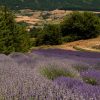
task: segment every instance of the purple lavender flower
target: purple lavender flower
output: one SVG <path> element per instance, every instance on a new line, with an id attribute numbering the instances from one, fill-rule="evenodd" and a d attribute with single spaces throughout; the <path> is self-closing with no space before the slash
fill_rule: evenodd
<path id="1" fill-rule="evenodd" d="M 81 100 L 100 100 L 100 87 L 99 86 L 95 86 L 84 84 L 85 85 L 81 85 L 76 87 L 75 86 L 73 90 L 75 91 L 73 92 L 77 94 L 77 96 L 82 96 L 84 98 Z"/>
<path id="2" fill-rule="evenodd" d="M 80 80 L 67 77 L 58 77 L 58 78 L 54 80 L 54 83 L 58 84 L 60 86 L 64 86 L 62 87 L 72 89 L 73 88 L 81 85 L 81 87 L 84 83 L 81 81 Z"/>
<path id="3" fill-rule="evenodd" d="M 81 72 L 81 75 L 84 80 L 85 78 L 88 84 L 88 81 L 93 81 L 97 83 L 94 83 L 100 85 L 100 71 L 98 70 L 89 70 L 87 71 Z"/>

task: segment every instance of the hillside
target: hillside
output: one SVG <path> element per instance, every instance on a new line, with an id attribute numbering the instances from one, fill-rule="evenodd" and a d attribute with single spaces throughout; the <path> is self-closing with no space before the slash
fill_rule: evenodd
<path id="1" fill-rule="evenodd" d="M 7 0 L 3 1 L 5 0 L 0 0 L 0 5 L 6 5 L 11 8 L 14 9 L 23 9 L 27 8 L 34 9 L 45 10 L 60 9 L 65 9 L 80 10 L 100 10 L 100 0 Z"/>
<path id="2" fill-rule="evenodd" d="M 30 53 L 32 49 L 33 50 L 44 49 L 59 49 L 66 50 L 70 50 L 74 52 L 75 51 L 79 51 L 77 50 L 82 51 L 96 52 L 100 52 L 100 37 L 98 37 L 96 38 L 84 40 L 80 40 L 72 42 L 66 43 L 64 43 L 60 45 L 56 45 L 52 46 L 48 45 L 47 46 L 45 45 L 37 47 L 35 47 L 31 48 Z"/>

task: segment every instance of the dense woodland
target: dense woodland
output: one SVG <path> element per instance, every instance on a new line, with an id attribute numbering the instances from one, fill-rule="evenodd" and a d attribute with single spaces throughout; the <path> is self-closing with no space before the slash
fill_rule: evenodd
<path id="1" fill-rule="evenodd" d="M 15 10 L 19 9 L 32 8 L 30 9 L 41 10 L 47 10 L 58 9 L 56 8 L 60 9 L 64 9 L 79 10 L 96 10 L 100 11 L 100 0 L 0 0 L 0 5 L 5 5 L 11 8 L 11 9 L 15 9 Z"/>

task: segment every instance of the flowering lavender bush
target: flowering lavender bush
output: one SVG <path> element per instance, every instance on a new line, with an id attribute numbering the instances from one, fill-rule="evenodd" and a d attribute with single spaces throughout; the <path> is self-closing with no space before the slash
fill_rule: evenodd
<path id="1" fill-rule="evenodd" d="M 68 77 L 58 77 L 58 78 L 54 80 L 54 83 L 64 87 L 65 88 L 74 89 L 72 88 L 82 85 L 80 86 L 84 85 L 83 81 L 81 80 L 82 81 Z"/>
<path id="2" fill-rule="evenodd" d="M 85 64 L 75 64 L 71 66 L 76 69 L 76 70 L 80 72 L 88 70 L 93 68 L 91 67 L 93 66 L 90 66 L 84 63 Z"/>
<path id="3" fill-rule="evenodd" d="M 77 71 L 68 64 L 67 63 L 62 61 L 61 63 L 59 59 L 58 60 L 56 59 L 57 60 L 51 59 L 49 58 L 48 60 L 50 61 L 44 62 L 42 60 L 42 64 L 41 62 L 39 66 L 40 66 L 39 70 L 40 68 L 40 72 L 41 74 L 49 79 L 53 80 L 58 77 L 63 76 L 76 78 L 81 79 L 80 74 L 77 72 L 79 71 Z"/>
<path id="4" fill-rule="evenodd" d="M 60 76 L 73 77 L 74 77 L 73 73 L 70 72 L 65 70 L 66 69 L 59 69 L 55 68 L 55 65 L 50 65 L 52 66 L 48 65 L 48 68 L 44 68 L 41 70 L 41 74 L 42 74 L 48 78 L 48 79 L 52 79 L 53 80 L 58 77 Z"/>
<path id="5" fill-rule="evenodd" d="M 94 65 L 96 66 L 92 67 L 96 70 L 100 70 L 100 62 Z"/>
<path id="6" fill-rule="evenodd" d="M 71 100 L 74 100 L 77 96 L 78 98 L 79 100 L 99 100 L 100 98 L 100 94 L 99 96 L 100 92 L 100 87 L 98 86 L 94 86 L 86 84 L 82 81 L 70 78 L 62 77 L 60 77 L 54 80 L 55 85 L 56 84 L 63 87 L 63 88 L 72 89 L 70 90 L 74 93 L 72 94 L 75 94 L 75 97 Z M 81 96 L 81 99 L 79 99 L 80 98 Z"/>
<path id="7" fill-rule="evenodd" d="M 85 71 L 81 73 L 81 75 L 84 81 L 87 83 L 94 85 L 100 85 L 100 71 L 98 70 L 87 70 L 89 71 Z"/>
<path id="8" fill-rule="evenodd" d="M 99 86 L 95 86 L 84 84 L 85 85 L 81 85 L 76 87 L 75 86 L 73 90 L 75 94 L 76 93 L 78 96 L 82 96 L 84 98 L 79 100 L 100 100 L 100 87 Z"/>
<path id="9" fill-rule="evenodd" d="M 15 52 L 17 53 L 13 53 L 8 56 L 13 59 L 20 67 L 21 64 L 21 66 L 34 68 L 36 63 L 36 59 L 39 58 L 38 55 L 33 54 L 29 55 L 31 54 L 26 54 Z"/>

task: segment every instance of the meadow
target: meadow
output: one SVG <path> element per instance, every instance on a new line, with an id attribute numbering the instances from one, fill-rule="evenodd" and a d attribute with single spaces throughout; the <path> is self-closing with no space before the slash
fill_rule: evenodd
<path id="1" fill-rule="evenodd" d="M 44 49 L 40 49 L 38 50 L 34 50 L 30 53 L 17 53 L 19 52 L 9 54 L 9 55 L 0 54 L 0 100 L 100 100 L 100 53 L 87 52 L 75 51 L 68 50 L 54 49 L 48 49 L 42 50 Z"/>

